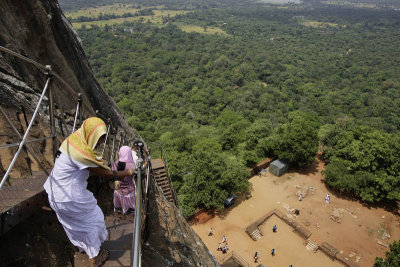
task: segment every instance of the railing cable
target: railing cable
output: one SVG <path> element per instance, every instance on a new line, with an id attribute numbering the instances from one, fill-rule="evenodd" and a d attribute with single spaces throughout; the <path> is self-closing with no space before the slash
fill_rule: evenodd
<path id="1" fill-rule="evenodd" d="M 35 66 L 41 70 L 43 74 L 47 75 L 48 71 L 47 66 L 45 66 L 29 58 L 15 52 L 2 46 L 0 46 L 0 51 L 2 51 L 12 55 L 24 61 L 34 65 Z M 66 82 L 61 78 L 61 76 L 56 73 L 57 72 L 52 71 L 52 76 L 53 76 L 64 85 L 63 89 L 76 98 L 78 98 L 78 93 Z M 91 114 L 90 110 L 92 109 L 88 106 L 89 105 L 84 104 L 89 114 Z"/>
<path id="2" fill-rule="evenodd" d="M 46 169 L 41 163 L 31 148 L 27 145 L 28 143 L 28 141 L 26 141 L 24 145 L 29 153 L 30 153 L 35 160 L 42 169 L 47 175 L 49 175 L 48 171 Z M 0 110 L 6 120 L 12 128 L 14 132 L 18 137 L 18 138 L 22 139 L 22 137 L 21 135 L 15 127 L 1 106 L 0 109 Z M 42 139 L 45 140 L 53 137 L 46 137 Z M 31 141 L 36 141 L 40 139 L 35 139 L 37 140 L 33 140 Z M 16 146 L 20 144 L 19 143 L 18 144 L 12 145 Z"/>
<path id="3" fill-rule="evenodd" d="M 38 103 L 35 110 L 28 127 L 22 139 L 18 149 L 12 160 L 10 165 L 7 170 L 0 184 L 0 190 L 7 179 L 11 171 L 11 170 L 15 163 L 17 158 L 23 147 L 25 143 L 27 137 L 29 133 L 37 114 L 41 103 L 45 95 L 51 79 L 52 78 L 48 77 L 44 88 Z"/>

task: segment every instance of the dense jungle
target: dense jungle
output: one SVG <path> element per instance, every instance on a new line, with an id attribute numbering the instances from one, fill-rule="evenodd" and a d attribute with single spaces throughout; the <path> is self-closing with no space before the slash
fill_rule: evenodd
<path id="1" fill-rule="evenodd" d="M 277 5 L 262 1 L 186 1 L 182 0 L 120 1 L 73 1 L 61 0 L 61 6 L 71 22 L 87 22 L 76 27 L 96 76 L 124 113 L 129 122 L 147 141 L 161 144 L 167 152 L 169 169 L 183 214 L 189 217 L 198 207 L 221 208 L 227 195 L 248 191 L 248 169 L 266 157 L 284 159 L 295 169 L 311 164 L 319 151 L 327 164 L 325 172 L 326 183 L 334 189 L 360 200 L 371 203 L 394 202 L 400 200 L 400 14 L 397 1 L 307 1 Z M 91 8 L 103 4 L 127 10 L 116 15 L 112 10 L 99 14 L 88 12 L 79 18 L 68 15 L 78 10 Z M 132 21 L 113 24 L 107 18 L 135 17 Z M 105 24 L 99 26 L 92 22 L 101 19 Z M 176 13 L 163 15 L 166 10 Z"/>

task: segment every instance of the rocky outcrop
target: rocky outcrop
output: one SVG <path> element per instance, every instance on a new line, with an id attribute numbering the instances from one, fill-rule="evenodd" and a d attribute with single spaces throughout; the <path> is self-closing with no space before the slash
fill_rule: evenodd
<path id="1" fill-rule="evenodd" d="M 136 131 L 128 125 L 118 107 L 96 80 L 90 68 L 79 38 L 69 22 L 65 18 L 56 0 L 1 0 L 0 5 L 0 45 L 27 57 L 43 65 L 51 65 L 53 70 L 77 93 L 81 93 L 86 110 L 84 116 L 97 110 L 106 118 L 110 118 L 113 127 L 131 136 L 137 135 Z M 143 248 L 143 266 L 219 266 L 200 239 L 187 223 L 175 206 L 168 202 L 158 190 L 156 185 L 152 184 L 152 190 L 149 201 L 149 212 L 147 218 L 148 238 Z M 40 69 L 16 57 L 0 51 L 0 96 L 1 106 L 7 116 L 18 131 L 23 134 L 32 115 L 45 83 L 46 77 Z M 53 79 L 52 88 L 58 97 L 56 123 L 58 127 L 61 123 L 61 117 L 65 117 L 70 131 L 73 120 L 76 104 L 76 97 L 68 91 L 60 81 Z M 39 138 L 50 135 L 48 103 L 48 99 L 44 98 L 44 103 L 41 107 L 29 138 Z M 28 177 L 31 171 L 39 170 L 39 166 L 24 150 L 20 155 L 11 175 L 15 179 Z M 50 169 L 53 163 L 51 140 L 44 140 L 30 145 L 44 167 Z M 4 116 L 0 113 L 0 144 L 7 144 L 16 143 L 20 141 L 14 130 Z M 16 148 L 0 149 L 0 173 L 2 177 L 11 160 Z M 61 128 L 57 127 L 59 142 L 63 139 Z"/>
<path id="2" fill-rule="evenodd" d="M 167 200 L 163 195 L 160 189 L 153 183 L 150 193 L 150 197 L 148 205 L 147 240 L 143 248 L 143 261 L 145 266 L 209 266 L 218 266 L 218 263 L 205 246 L 204 244 L 180 213 L 176 206 Z"/>
<path id="3" fill-rule="evenodd" d="M 82 93 L 84 103 L 92 111 L 97 110 L 112 121 L 116 126 L 121 127 L 126 131 L 130 131 L 128 124 L 124 121 L 123 116 L 113 100 L 109 97 L 94 77 L 76 32 L 65 18 L 56 1 L 18 1 L 6 0 L 0 2 L 0 9 L 2 16 L 0 16 L 0 44 L 18 53 L 26 56 L 44 65 L 51 65 L 53 70 L 57 73 L 77 92 Z M 10 84 L 14 82 L 4 75 L 10 75 L 20 82 L 26 84 L 24 93 L 31 96 L 33 92 L 40 93 L 44 85 L 44 77 L 38 69 L 12 56 L 1 53 L 0 58 L 0 70 L 3 74 L 0 79 L 4 83 Z M 60 95 L 60 99 L 66 110 L 72 110 L 76 105 L 71 96 L 65 93 L 60 83 L 56 81 L 55 89 Z M 17 93 L 9 95 L 11 105 L 20 104 L 17 98 L 11 97 Z M 26 109 L 30 106 L 28 101 Z M 2 98 L 4 94 L 2 89 Z"/>

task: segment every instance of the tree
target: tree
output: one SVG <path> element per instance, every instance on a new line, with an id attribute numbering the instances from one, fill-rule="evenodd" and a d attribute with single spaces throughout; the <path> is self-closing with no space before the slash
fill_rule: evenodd
<path id="1" fill-rule="evenodd" d="M 246 120 L 242 120 L 228 126 L 222 133 L 220 139 L 221 144 L 223 149 L 226 150 L 230 150 L 234 148 L 240 143 L 244 141 L 246 128 L 249 124 Z"/>
<path id="2" fill-rule="evenodd" d="M 332 135 L 332 141 L 329 151 L 323 155 L 328 162 L 326 169 L 323 173 L 329 186 L 335 189 L 342 190 L 348 193 L 353 194 L 368 202 L 378 202 L 383 200 L 396 201 L 400 200 L 400 167 L 399 136 L 394 134 L 390 134 L 368 127 L 359 126 L 346 131 L 335 131 L 336 134 Z"/>
<path id="3" fill-rule="evenodd" d="M 289 164 L 300 167 L 308 165 L 315 161 L 315 157 L 318 150 L 318 140 L 317 136 L 318 130 L 318 124 L 313 116 L 299 111 L 296 111 L 289 114 L 288 119 L 289 122 L 279 126 L 270 137 L 264 139 L 264 147 L 265 151 L 268 156 L 276 156 L 280 159 L 287 161 Z"/>
<path id="4" fill-rule="evenodd" d="M 227 159 L 223 157 L 221 153 L 214 152 L 213 150 L 206 150 L 203 149 L 194 151 L 190 156 L 186 168 L 186 173 L 183 177 L 184 183 L 179 193 L 179 199 L 182 209 L 183 216 L 191 216 L 197 207 L 202 206 L 208 209 L 212 208 L 223 209 L 223 203 L 226 197 L 231 194 L 243 192 L 248 189 L 248 171 L 246 167 L 235 159 Z"/>
<path id="5" fill-rule="evenodd" d="M 390 245 L 390 251 L 386 252 L 386 259 L 380 258 L 381 257 L 376 257 L 374 267 L 400 267 L 400 241 L 394 241 L 393 244 Z"/>

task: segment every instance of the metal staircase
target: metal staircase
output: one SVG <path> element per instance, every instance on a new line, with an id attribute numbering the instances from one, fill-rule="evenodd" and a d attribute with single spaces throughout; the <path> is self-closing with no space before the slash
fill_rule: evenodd
<path id="1" fill-rule="evenodd" d="M 167 169 L 163 161 L 159 158 L 160 159 L 152 159 L 151 161 L 153 172 L 154 178 L 158 186 L 159 186 L 167 200 L 175 204 L 176 204 L 175 196 L 171 183 L 171 181 L 168 175 Z"/>

